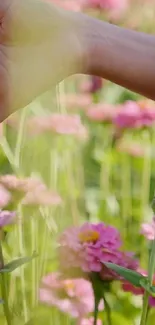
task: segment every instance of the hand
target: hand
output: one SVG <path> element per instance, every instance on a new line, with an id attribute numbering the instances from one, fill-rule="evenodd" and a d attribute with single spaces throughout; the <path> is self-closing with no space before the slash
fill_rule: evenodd
<path id="1" fill-rule="evenodd" d="M 69 75 L 78 72 L 81 54 L 81 48 L 77 37 L 72 18 L 72 14 L 54 6 L 50 3 L 37 0 L 0 0 L 0 122 L 17 109 L 25 106 L 31 102 L 34 98 L 50 88 L 57 83 Z"/>

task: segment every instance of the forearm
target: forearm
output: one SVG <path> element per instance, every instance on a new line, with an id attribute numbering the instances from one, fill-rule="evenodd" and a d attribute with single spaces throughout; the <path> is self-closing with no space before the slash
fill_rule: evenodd
<path id="1" fill-rule="evenodd" d="M 84 60 L 83 73 L 97 75 L 109 80 L 131 90 L 155 100 L 155 36 L 153 36 L 121 28 L 83 15 L 81 16 L 81 20 L 79 32 L 82 38 L 84 50 Z"/>

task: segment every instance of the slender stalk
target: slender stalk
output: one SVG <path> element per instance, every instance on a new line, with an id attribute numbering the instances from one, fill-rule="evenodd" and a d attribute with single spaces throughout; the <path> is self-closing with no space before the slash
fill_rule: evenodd
<path id="1" fill-rule="evenodd" d="M 146 325 L 147 318 L 148 312 L 148 307 L 149 293 L 146 291 L 145 290 L 143 301 L 142 313 L 141 318 L 140 325 Z"/>
<path id="2" fill-rule="evenodd" d="M 107 319 L 107 325 L 112 325 L 111 314 L 111 310 L 109 305 L 106 299 L 104 294 L 103 293 L 104 307 Z"/>
<path id="3" fill-rule="evenodd" d="M 21 290 L 23 305 L 24 321 L 27 322 L 28 320 L 28 309 L 26 295 L 26 286 L 25 275 L 25 271 L 24 267 L 21 267 L 20 272 L 21 286 Z M 25 254 L 24 240 L 23 235 L 23 215 L 21 206 L 19 203 L 18 211 L 21 218 L 21 219 L 17 227 L 17 234 L 19 242 L 19 248 L 20 254 L 24 256 Z"/>
<path id="4" fill-rule="evenodd" d="M 99 300 L 95 295 L 95 302 L 94 315 L 94 325 L 97 325 L 98 311 Z"/>
<path id="5" fill-rule="evenodd" d="M 10 310 L 9 311 L 8 299 L 7 286 L 6 275 L 5 273 L 1 273 L 1 291 L 3 302 L 3 307 L 4 313 L 7 323 L 7 325 L 11 325 L 12 324 Z M 2 249 L 1 242 L 0 243 L 0 268 L 3 268 L 4 266 L 4 262 Z"/>

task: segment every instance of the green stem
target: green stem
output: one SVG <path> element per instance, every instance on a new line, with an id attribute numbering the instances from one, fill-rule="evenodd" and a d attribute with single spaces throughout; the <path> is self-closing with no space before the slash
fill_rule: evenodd
<path id="1" fill-rule="evenodd" d="M 99 300 L 95 295 L 95 302 L 94 315 L 94 325 L 97 325 L 98 311 Z"/>
<path id="2" fill-rule="evenodd" d="M 149 293 L 146 291 L 145 290 L 143 301 L 143 305 L 141 318 L 140 325 L 146 325 L 147 317 L 148 313 L 148 309 Z"/>
<path id="3" fill-rule="evenodd" d="M 7 325 L 11 325 L 12 321 L 11 323 L 11 317 L 9 308 L 8 301 L 7 286 L 6 275 L 5 273 L 1 273 L 1 291 L 3 302 L 3 307 L 4 313 L 7 323 Z M 4 262 L 2 249 L 1 242 L 0 243 L 0 268 L 3 268 L 4 266 Z"/>
<path id="4" fill-rule="evenodd" d="M 107 320 L 107 325 L 112 325 L 111 314 L 111 310 L 109 305 L 105 297 L 105 295 L 103 295 L 104 305 L 104 309 L 106 314 Z"/>
<path id="5" fill-rule="evenodd" d="M 152 285 L 153 277 L 154 277 L 155 265 L 155 238 L 152 243 L 151 252 L 150 254 L 149 265 L 148 277 L 150 285 Z"/>

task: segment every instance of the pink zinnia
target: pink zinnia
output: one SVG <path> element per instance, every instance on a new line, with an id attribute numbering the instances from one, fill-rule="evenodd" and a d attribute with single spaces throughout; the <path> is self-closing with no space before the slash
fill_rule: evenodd
<path id="1" fill-rule="evenodd" d="M 70 279 L 63 279 L 59 273 L 52 273 L 43 277 L 41 286 L 39 294 L 40 298 L 40 301 L 46 303 L 46 304 L 55 306 L 61 310 L 61 311 L 70 315 L 74 318 L 81 318 L 94 310 L 94 299 L 93 290 L 90 282 L 82 278 Z"/>
<path id="2" fill-rule="evenodd" d="M 115 123 L 117 127 L 124 129 L 129 128 L 139 128 L 152 126 L 155 122 L 155 107 L 144 105 L 144 103 L 131 101 L 127 101 L 125 104 L 121 105 L 120 106 L 117 116 L 114 119 L 114 123 Z"/>
<path id="3" fill-rule="evenodd" d="M 110 262 L 127 267 L 135 269 L 137 267 L 137 263 L 129 253 L 123 253 L 121 250 L 121 243 L 120 236 L 118 230 L 111 226 L 108 226 L 103 223 L 95 224 L 86 223 L 80 227 L 74 227 L 70 228 L 63 233 L 60 239 L 60 258 L 62 267 L 67 268 L 79 268 L 86 272 L 99 272 L 102 279 L 107 280 L 111 280 L 115 278 L 119 278 L 118 276 L 104 266 L 104 262 Z"/>
<path id="4" fill-rule="evenodd" d="M 149 223 L 143 223 L 141 226 L 141 234 L 142 234 L 149 240 L 154 240 L 155 236 L 155 216 L 152 221 Z"/>

